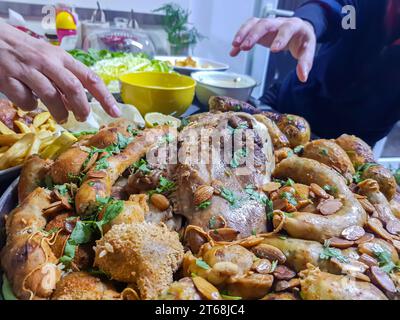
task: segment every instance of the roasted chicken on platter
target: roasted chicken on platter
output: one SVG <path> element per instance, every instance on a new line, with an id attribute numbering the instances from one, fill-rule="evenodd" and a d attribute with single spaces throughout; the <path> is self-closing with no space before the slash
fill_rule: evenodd
<path id="1" fill-rule="evenodd" d="M 353 300 L 370 299 L 383 300 L 400 298 L 400 198 L 395 180 L 389 170 L 376 163 L 370 147 L 355 136 L 343 135 L 335 140 L 310 140 L 310 128 L 306 120 L 297 116 L 261 112 L 248 104 L 225 97 L 213 97 L 210 101 L 210 112 L 191 116 L 177 129 L 164 124 L 145 129 L 123 119 L 81 137 L 74 145 L 54 160 L 44 160 L 36 155 L 31 156 L 23 167 L 18 188 L 19 205 L 7 215 L 6 226 L 7 241 L 1 252 L 1 265 L 7 286 L 18 299 L 119 300 L 155 299 L 176 300 L 229 300 L 250 299 L 273 300 Z"/>

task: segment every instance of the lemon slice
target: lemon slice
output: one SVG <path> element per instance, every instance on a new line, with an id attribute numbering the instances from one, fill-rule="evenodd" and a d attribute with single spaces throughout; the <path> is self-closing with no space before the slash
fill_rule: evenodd
<path id="1" fill-rule="evenodd" d="M 172 116 L 156 112 L 151 112 L 153 113 L 147 113 L 144 118 L 146 123 L 146 126 L 150 128 L 160 125 L 168 125 L 172 127 L 179 128 L 181 125 L 181 121 L 178 119 Z"/>

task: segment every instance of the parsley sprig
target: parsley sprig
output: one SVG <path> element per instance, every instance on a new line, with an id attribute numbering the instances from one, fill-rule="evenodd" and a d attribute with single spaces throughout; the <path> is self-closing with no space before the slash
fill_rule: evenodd
<path id="1" fill-rule="evenodd" d="M 320 259 L 325 260 L 330 260 L 331 258 L 335 258 L 339 261 L 343 263 L 348 263 L 349 261 L 348 257 L 344 256 L 341 251 L 340 249 L 330 247 L 330 242 L 328 239 L 324 244 L 324 248 L 319 257 Z"/>

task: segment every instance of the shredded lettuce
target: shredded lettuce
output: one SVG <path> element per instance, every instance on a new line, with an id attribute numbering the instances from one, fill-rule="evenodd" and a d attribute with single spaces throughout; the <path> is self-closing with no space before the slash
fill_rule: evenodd
<path id="1" fill-rule="evenodd" d="M 157 60 L 151 60 L 141 55 L 127 54 L 124 56 L 109 59 L 97 61 L 92 67 L 92 70 L 98 74 L 103 80 L 107 84 L 113 81 L 117 81 L 120 76 L 127 73 L 138 72 L 142 71 L 159 72 L 163 72 L 167 73 L 172 71 L 172 66 L 165 62 Z"/>

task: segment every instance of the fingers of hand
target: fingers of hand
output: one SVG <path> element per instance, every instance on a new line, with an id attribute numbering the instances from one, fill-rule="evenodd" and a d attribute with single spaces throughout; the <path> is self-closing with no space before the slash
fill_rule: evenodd
<path id="1" fill-rule="evenodd" d="M 95 98 L 102 105 L 104 109 L 109 115 L 113 117 L 118 117 L 122 115 L 117 105 L 116 101 L 110 92 L 109 92 L 104 83 L 97 75 L 81 63 L 70 57 L 65 57 L 65 66 L 79 79 L 82 84 Z"/>
<path id="2" fill-rule="evenodd" d="M 250 31 L 253 27 L 255 25 L 259 22 L 260 19 L 256 18 L 252 17 L 254 18 L 251 18 L 242 25 L 239 30 L 236 34 L 233 41 L 232 45 L 235 47 L 239 47 L 242 45 L 243 41 L 246 37 Z"/>
<path id="3" fill-rule="evenodd" d="M 48 78 L 52 80 L 60 91 L 63 96 L 69 109 L 73 112 L 75 116 L 78 121 L 85 121 L 90 113 L 90 108 L 86 94 L 83 86 L 81 82 L 72 72 L 65 68 L 54 64 L 49 63 L 44 66 L 42 66 L 41 70 Z"/>
<path id="4" fill-rule="evenodd" d="M 288 46 L 290 41 L 292 40 L 295 35 L 299 30 L 299 26 L 291 20 L 286 21 L 288 22 L 283 23 L 280 27 L 278 32 L 275 38 L 272 43 L 271 47 L 271 51 L 274 52 L 278 52 L 283 50 Z"/>
<path id="5" fill-rule="evenodd" d="M 261 19 L 256 23 L 248 33 L 241 46 L 240 49 L 246 51 L 251 50 L 256 44 L 260 42 L 261 39 L 265 39 L 270 38 L 269 35 L 275 33 L 277 29 L 279 24 L 279 20 L 273 19 Z M 268 41 L 263 41 L 262 44 L 267 46 L 269 45 Z"/>
<path id="6" fill-rule="evenodd" d="M 37 100 L 30 89 L 23 83 L 11 77 L 8 77 L 3 80 L 0 80 L 0 91 L 4 93 L 11 101 L 22 109 L 26 111 L 30 111 L 34 110 L 37 106 Z"/>
<path id="7" fill-rule="evenodd" d="M 298 77 L 300 81 L 305 82 L 308 80 L 309 72 L 311 71 L 315 54 L 316 48 L 316 42 L 315 37 L 314 39 L 310 39 L 306 42 L 304 42 L 302 51 L 301 52 L 298 58 L 298 62 L 297 69 L 296 69 Z"/>
<path id="8" fill-rule="evenodd" d="M 41 100 L 47 107 L 57 122 L 62 123 L 66 121 L 68 117 L 68 113 L 65 107 L 60 94 L 58 90 L 52 82 L 45 76 L 37 70 L 31 70 L 30 72 L 23 76 L 21 80 L 29 85 L 32 90 Z"/>

